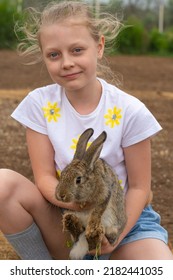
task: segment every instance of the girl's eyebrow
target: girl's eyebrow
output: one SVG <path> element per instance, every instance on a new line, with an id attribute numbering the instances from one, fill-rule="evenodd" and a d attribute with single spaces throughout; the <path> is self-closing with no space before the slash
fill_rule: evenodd
<path id="1" fill-rule="evenodd" d="M 82 45 L 80 44 L 85 45 L 87 45 L 87 42 L 86 41 L 81 39 L 82 40 L 77 40 L 69 44 L 68 47 L 72 47 L 78 45 Z M 48 47 L 48 49 L 56 48 L 60 48 L 59 47 L 57 43 L 57 47 L 53 47 L 52 45 L 52 47 Z"/>
<path id="2" fill-rule="evenodd" d="M 77 46 L 82 46 L 80 45 L 85 46 L 88 44 L 82 40 L 79 40 L 73 43 L 68 46 L 69 50 L 71 48 L 73 48 Z M 53 47 L 49 46 L 51 47 L 45 48 L 46 53 L 47 52 L 60 50 L 59 46 L 51 46 Z"/>
<path id="3" fill-rule="evenodd" d="M 46 53 L 47 52 L 51 52 L 56 50 L 57 52 L 57 48 L 55 47 L 47 47 L 49 48 L 45 48 Z"/>

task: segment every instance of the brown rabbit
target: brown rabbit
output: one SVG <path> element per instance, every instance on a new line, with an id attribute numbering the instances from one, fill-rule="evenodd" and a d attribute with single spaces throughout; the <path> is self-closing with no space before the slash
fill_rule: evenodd
<path id="1" fill-rule="evenodd" d="M 87 204 L 91 205 L 90 210 L 75 211 L 69 210 L 65 210 L 63 217 L 63 228 L 70 232 L 75 243 L 70 253 L 70 259 L 83 259 L 84 255 L 90 250 L 100 247 L 103 236 L 105 235 L 111 244 L 115 244 L 126 223 L 126 219 L 124 198 L 124 194 L 122 188 L 116 175 L 108 164 L 104 160 L 99 158 L 102 148 L 107 136 L 106 132 L 102 132 L 92 143 L 86 152 L 86 147 L 89 139 L 94 133 L 93 129 L 88 129 L 80 136 L 74 157 L 71 163 L 65 167 L 61 174 L 60 180 L 55 193 L 56 198 L 64 202 L 73 202 L 77 203 L 82 207 Z"/>

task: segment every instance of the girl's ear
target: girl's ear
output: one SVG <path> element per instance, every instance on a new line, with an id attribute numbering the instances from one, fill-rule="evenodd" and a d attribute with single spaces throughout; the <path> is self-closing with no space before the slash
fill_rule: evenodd
<path id="1" fill-rule="evenodd" d="M 98 59 L 101 59 L 103 57 L 105 42 L 105 37 L 102 35 L 101 34 L 100 40 L 98 44 Z"/>

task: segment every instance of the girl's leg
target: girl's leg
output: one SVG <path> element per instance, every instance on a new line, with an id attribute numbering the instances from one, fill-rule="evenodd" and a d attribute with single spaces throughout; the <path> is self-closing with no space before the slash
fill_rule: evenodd
<path id="1" fill-rule="evenodd" d="M 43 237 L 45 243 L 50 253 L 54 258 L 59 259 L 68 259 L 69 252 L 65 244 L 66 243 L 64 235 L 62 232 L 61 214 L 58 208 L 51 206 L 43 197 L 36 186 L 31 182 L 27 179 L 21 175 L 15 172 L 10 170 L 2 169 L 0 172 L 0 229 L 4 234 L 9 235 L 14 234 L 25 231 L 27 229 L 35 222 L 39 228 Z"/>
<path id="2" fill-rule="evenodd" d="M 147 238 L 149 239 L 144 239 L 136 241 L 123 245 L 117 249 L 113 252 L 110 259 L 117 260 L 173 260 L 173 255 L 169 249 L 169 247 L 162 241 L 158 239 L 151 239 Z"/>

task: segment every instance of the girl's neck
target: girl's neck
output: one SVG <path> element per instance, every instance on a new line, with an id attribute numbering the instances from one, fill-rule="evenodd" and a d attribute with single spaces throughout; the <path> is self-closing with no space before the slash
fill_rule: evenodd
<path id="1" fill-rule="evenodd" d="M 78 90 L 72 91 L 68 91 L 66 92 L 66 96 L 70 103 L 77 112 L 82 115 L 86 115 L 91 113 L 95 110 L 99 103 L 102 93 L 102 87 L 100 81 L 96 80 L 96 82 L 86 88 Z"/>

